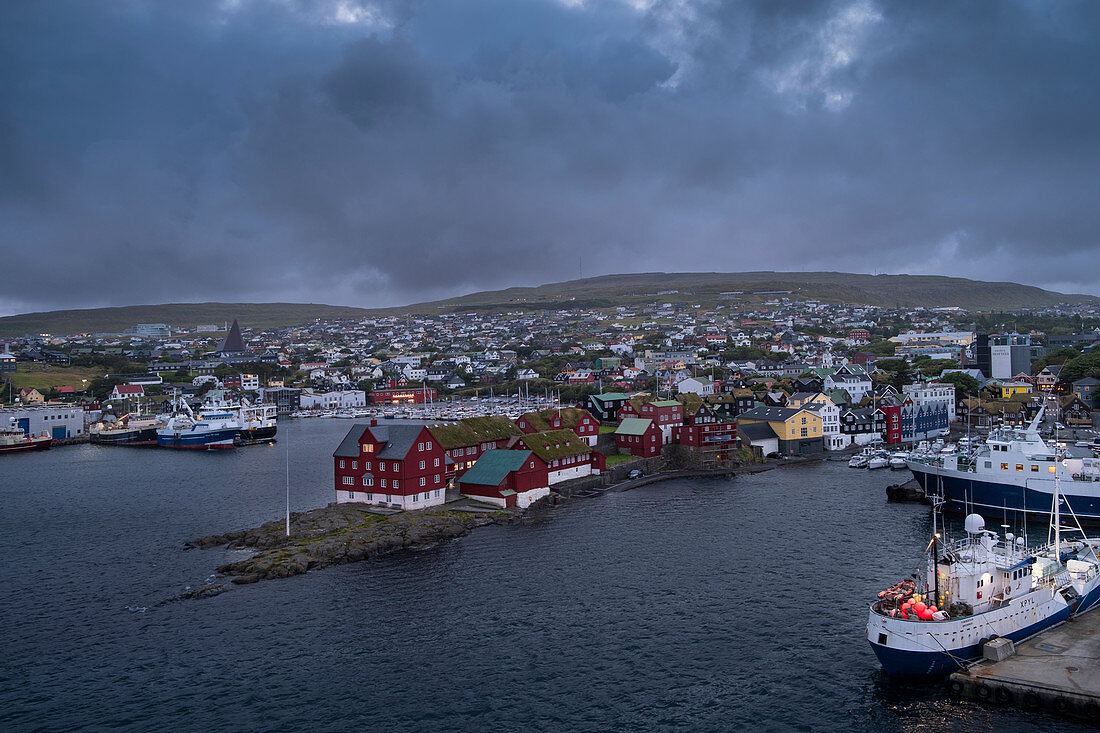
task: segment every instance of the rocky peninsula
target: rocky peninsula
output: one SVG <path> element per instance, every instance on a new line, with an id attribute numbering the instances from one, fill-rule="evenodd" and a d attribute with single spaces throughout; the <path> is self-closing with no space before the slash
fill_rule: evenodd
<path id="1" fill-rule="evenodd" d="M 230 577 L 235 584 L 253 583 L 263 579 L 284 578 L 333 565 L 366 560 L 396 551 L 422 549 L 438 542 L 463 536 L 477 527 L 492 524 L 508 524 L 518 520 L 522 513 L 515 510 L 483 511 L 479 512 L 443 509 L 408 512 L 385 515 L 370 511 L 363 504 L 336 504 L 291 515 L 291 535 L 287 537 L 285 520 L 270 521 L 256 528 L 203 537 L 187 543 L 188 548 L 223 547 L 234 550 L 256 550 L 251 557 L 217 567 L 217 574 Z M 210 597 L 225 588 L 216 586 L 205 586 L 185 594 L 181 598 Z"/>

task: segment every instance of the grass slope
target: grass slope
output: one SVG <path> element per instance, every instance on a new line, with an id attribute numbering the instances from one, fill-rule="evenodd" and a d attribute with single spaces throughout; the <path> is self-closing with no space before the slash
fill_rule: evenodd
<path id="1" fill-rule="evenodd" d="M 384 315 L 449 311 L 559 307 L 606 307 L 654 302 L 690 301 L 709 308 L 721 301 L 723 293 L 738 292 L 737 300 L 760 301 L 776 296 L 765 291 L 789 291 L 785 297 L 878 306 L 925 307 L 957 306 L 976 311 L 999 311 L 1053 305 L 1062 302 L 1097 302 L 1096 296 L 1058 293 L 1016 283 L 978 281 L 934 275 L 875 275 L 829 272 L 764 272 L 732 273 L 646 273 L 611 275 L 529 287 L 516 287 L 394 308 L 372 309 L 296 303 L 206 303 L 151 305 L 33 313 L 0 318 L 0 336 L 20 336 L 30 333 L 72 334 L 121 332 L 139 323 L 165 323 L 187 327 L 205 323 L 220 324 L 237 317 L 244 327 L 263 328 L 298 324 L 317 319 L 355 319 Z M 679 291 L 659 295 L 663 291 Z"/>

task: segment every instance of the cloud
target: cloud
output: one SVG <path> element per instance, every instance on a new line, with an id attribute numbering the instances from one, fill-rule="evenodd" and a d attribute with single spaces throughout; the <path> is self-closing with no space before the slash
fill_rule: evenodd
<path id="1" fill-rule="evenodd" d="M 930 272 L 1054 285 L 1100 294 L 1098 217 L 1090 192 L 1098 157 L 1095 84 L 1097 9 L 1087 3 L 919 6 L 857 0 L 821 5 L 787 2 L 481 0 L 365 3 L 349 0 L 215 1 L 186 3 L 10 3 L 0 8 L 0 252 L 20 278 L 5 281 L 4 310 L 214 299 L 297 300 L 370 306 L 403 303 L 484 288 L 547 282 L 585 274 L 662 270 L 821 269 Z"/>

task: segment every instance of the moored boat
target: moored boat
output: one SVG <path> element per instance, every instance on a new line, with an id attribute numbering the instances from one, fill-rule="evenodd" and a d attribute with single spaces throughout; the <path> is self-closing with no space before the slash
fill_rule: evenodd
<path id="1" fill-rule="evenodd" d="M 871 604 L 867 626 L 867 639 L 885 672 L 894 676 L 921 677 L 944 675 L 982 657 L 984 644 L 999 636 L 1019 642 L 1095 607 L 1100 601 L 1100 568 L 1094 543 L 1083 537 L 1074 543 L 1061 540 L 1061 517 L 1054 501 L 1053 543 L 1029 550 L 1026 539 L 1006 532 L 1002 538 L 985 529 L 983 517 L 973 513 L 965 518 L 966 538 L 950 544 L 934 528 L 923 576 L 906 579 L 878 594 L 878 600 Z"/>
<path id="2" fill-rule="evenodd" d="M 237 436 L 241 428 L 241 422 L 231 410 L 203 409 L 197 417 L 185 401 L 180 400 L 176 412 L 170 417 L 165 425 L 157 429 L 157 446 L 166 448 L 202 450 L 235 448 Z"/>
<path id="3" fill-rule="evenodd" d="M 7 428 L 0 428 L 0 453 L 11 453 L 44 450 L 49 449 L 52 444 L 53 440 L 50 436 L 42 436 L 36 437 L 28 436 L 24 430 L 16 426 L 14 418 L 12 418 L 12 425 Z"/>
<path id="4" fill-rule="evenodd" d="M 1081 522 L 1100 523 L 1100 458 L 1076 456 L 1043 441 L 1037 430 L 1044 414 L 1041 409 L 1030 425 L 1024 428 L 1004 427 L 993 431 L 975 453 L 911 457 L 908 466 L 927 495 L 943 497 L 945 510 L 965 514 L 973 512 L 993 518 L 1030 519 L 1049 519 L 1056 484 L 1064 502 L 1067 516 L 1072 513 Z"/>
<path id="5" fill-rule="evenodd" d="M 105 445 L 147 446 L 155 446 L 157 442 L 157 430 L 159 423 L 154 416 L 144 416 L 128 413 L 113 421 L 102 419 L 89 426 L 88 433 L 90 442 Z"/>

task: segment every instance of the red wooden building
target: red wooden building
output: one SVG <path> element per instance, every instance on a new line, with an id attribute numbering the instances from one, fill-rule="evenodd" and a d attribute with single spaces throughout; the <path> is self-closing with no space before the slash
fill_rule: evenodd
<path id="1" fill-rule="evenodd" d="M 881 406 L 880 409 L 885 415 L 885 429 L 883 434 L 886 444 L 900 444 L 902 441 L 902 405 L 893 405 Z M 907 406 L 912 406 L 912 400 L 908 398 L 904 401 Z"/>
<path id="2" fill-rule="evenodd" d="M 465 496 L 504 507 L 513 506 L 525 508 L 535 501 L 549 494 L 548 464 L 529 450 L 495 450 L 485 453 L 459 480 L 460 492 Z"/>
<path id="3" fill-rule="evenodd" d="M 379 426 L 375 420 L 368 424 L 357 423 L 352 427 L 334 453 L 334 486 L 338 502 L 359 502 L 405 509 L 418 509 L 445 503 L 445 458 L 443 450 L 426 427 L 419 425 L 395 425 Z"/>
<path id="4" fill-rule="evenodd" d="M 447 459 L 447 479 L 459 476 L 472 467 L 481 456 L 488 451 L 507 447 L 513 439 L 522 435 L 521 430 L 506 416 L 482 416 L 463 419 L 456 421 L 428 425 L 428 428 L 445 452 Z"/>
<path id="5" fill-rule="evenodd" d="M 520 430 L 525 434 L 555 430 L 570 429 L 590 447 L 595 446 L 599 431 L 599 422 L 586 410 L 574 407 L 557 409 L 552 408 L 536 412 L 525 413 L 518 418 L 516 423 Z"/>
<path id="6" fill-rule="evenodd" d="M 672 428 L 672 443 L 710 452 L 714 451 L 717 458 L 728 459 L 731 446 L 736 448 L 737 436 L 737 422 L 723 418 L 704 407 L 699 407 L 694 413 L 687 416 L 683 424 Z"/>
<path id="7" fill-rule="evenodd" d="M 601 473 L 606 467 L 606 460 L 602 453 L 594 451 L 571 430 L 563 429 L 524 435 L 513 444 L 514 449 L 531 451 L 544 460 L 548 467 L 550 485 L 561 481 Z"/>
<path id="8" fill-rule="evenodd" d="M 437 398 L 436 389 L 431 387 L 406 387 L 404 388 L 396 388 L 374 389 L 369 394 L 369 399 L 372 404 L 393 405 L 426 403 Z"/>
<path id="9" fill-rule="evenodd" d="M 664 442 L 661 428 L 651 419 L 645 418 L 628 418 L 621 419 L 619 427 L 615 431 L 616 446 L 621 450 L 625 450 L 631 455 L 642 457 L 651 457 L 660 455 Z"/>

